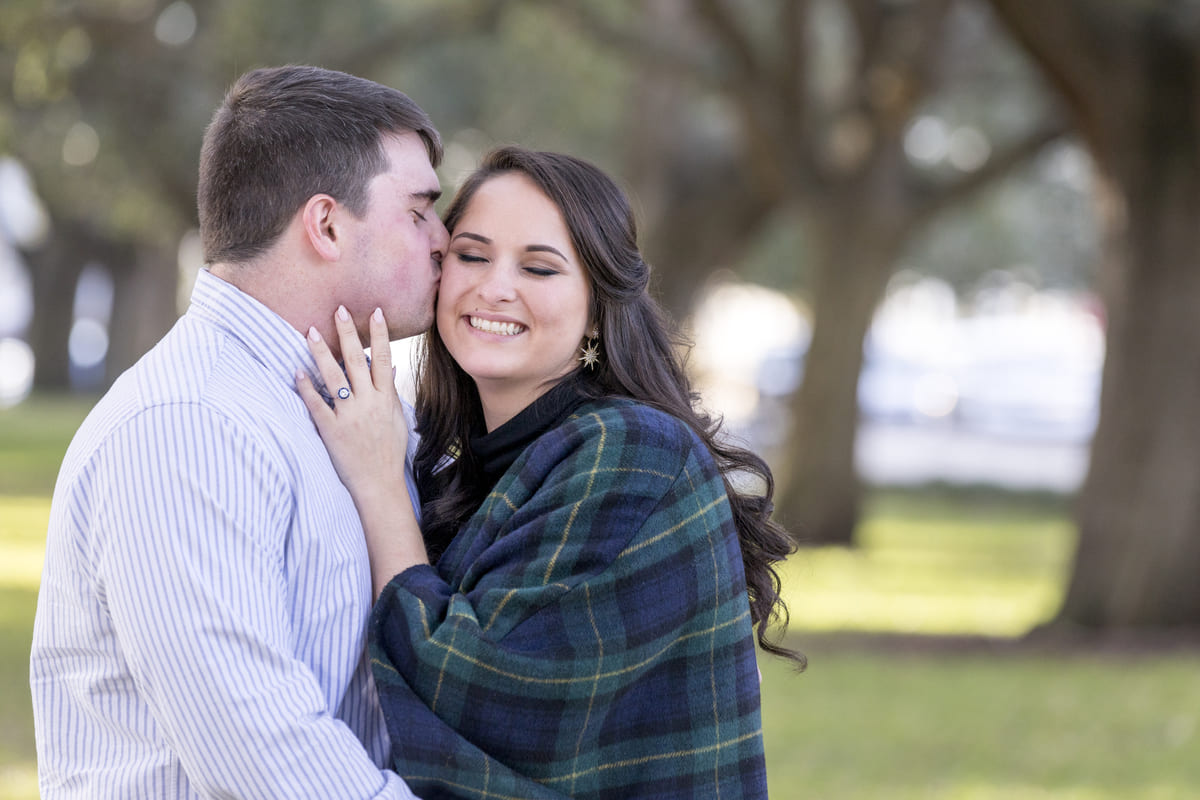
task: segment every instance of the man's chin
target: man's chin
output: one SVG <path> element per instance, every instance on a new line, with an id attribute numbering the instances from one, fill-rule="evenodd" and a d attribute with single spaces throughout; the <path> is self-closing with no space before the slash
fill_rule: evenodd
<path id="1" fill-rule="evenodd" d="M 403 326 L 393 326 L 389 325 L 389 340 L 393 342 L 426 333 L 432 325 L 434 320 L 431 314 L 429 319 L 419 326 L 411 323 Z"/>

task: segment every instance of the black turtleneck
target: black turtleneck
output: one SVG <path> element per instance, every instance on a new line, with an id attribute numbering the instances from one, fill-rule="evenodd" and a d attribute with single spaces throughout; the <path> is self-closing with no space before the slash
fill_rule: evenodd
<path id="1" fill-rule="evenodd" d="M 581 378 L 572 374 L 541 396 L 515 416 L 491 432 L 473 431 L 469 441 L 469 447 L 482 471 L 480 484 L 477 488 L 477 495 L 481 501 L 525 449 L 529 445 L 544 433 L 560 424 L 577 408 L 590 398 L 584 393 Z"/>
<path id="2" fill-rule="evenodd" d="M 490 433 L 480 424 L 468 438 L 467 448 L 476 467 L 463 476 L 468 485 L 458 490 L 440 486 L 436 475 L 417 475 L 419 490 L 425 503 L 423 531 L 429 556 L 434 564 L 463 524 L 478 508 L 502 476 L 531 443 L 542 435 L 566 420 L 568 416 L 592 396 L 586 391 L 584 379 L 577 373 L 567 377 L 505 423 Z M 454 518 L 440 517 L 431 505 L 434 497 L 444 498 L 443 488 L 452 495 L 457 491 L 462 492 L 461 498 L 441 511 Z"/>

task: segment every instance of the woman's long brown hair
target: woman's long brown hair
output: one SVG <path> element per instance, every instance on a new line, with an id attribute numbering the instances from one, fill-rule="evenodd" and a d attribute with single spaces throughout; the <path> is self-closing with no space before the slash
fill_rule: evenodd
<path id="1" fill-rule="evenodd" d="M 585 161 L 565 155 L 505 146 L 492 152 L 459 189 L 443 220 L 451 232 L 480 186 L 495 175 L 517 172 L 529 178 L 558 206 L 589 279 L 593 318 L 599 328 L 603 354 L 598 368 L 581 373 L 585 391 L 595 396 L 628 397 L 667 412 L 689 425 L 711 452 L 724 480 L 740 542 L 752 618 L 761 649 L 792 660 L 802 669 L 805 657 L 767 638 L 767 629 L 773 621 L 786 628 L 787 615 L 774 565 L 796 550 L 794 540 L 771 518 L 774 483 L 769 466 L 757 455 L 720 437 L 721 422 L 700 411 L 681 357 L 683 345 L 649 292 L 650 270 L 638 248 L 635 218 L 623 192 L 603 171 Z M 483 415 L 474 382 L 454 361 L 434 326 L 426 336 L 418 370 L 416 413 L 421 437 L 415 465 L 419 475 L 435 477 L 423 513 L 423 527 L 432 558 L 437 556 L 476 509 L 479 497 L 471 488 L 480 480 L 480 467 L 462 446 Z M 447 453 L 459 456 L 445 467 Z"/>

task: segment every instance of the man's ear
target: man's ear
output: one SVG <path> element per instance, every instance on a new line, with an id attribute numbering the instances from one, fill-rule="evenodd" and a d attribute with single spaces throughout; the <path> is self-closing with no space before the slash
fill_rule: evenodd
<path id="1" fill-rule="evenodd" d="M 309 198 L 301 212 L 303 228 L 310 244 L 318 255 L 328 261 L 336 261 L 340 259 L 343 244 L 339 216 L 341 209 L 337 201 L 327 194 L 317 194 Z"/>

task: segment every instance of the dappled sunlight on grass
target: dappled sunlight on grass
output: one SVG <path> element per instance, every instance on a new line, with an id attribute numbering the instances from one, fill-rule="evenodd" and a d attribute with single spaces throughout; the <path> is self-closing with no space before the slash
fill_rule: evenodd
<path id="1" fill-rule="evenodd" d="M 974 507 L 968 503 L 885 496 L 871 504 L 859 532 L 859 547 L 801 549 L 780 570 L 793 628 L 822 631 L 840 630 L 1017 636 L 1052 617 L 1061 599 L 1074 541 L 1073 527 L 1063 512 L 1052 507 L 1010 508 L 994 503 Z"/>
<path id="2" fill-rule="evenodd" d="M 70 439 L 94 403 L 96 398 L 35 395 L 17 406 L 0 410 L 0 495 L 26 495 L 49 494 Z"/>
<path id="3" fill-rule="evenodd" d="M 0 766 L 0 800 L 25 800 L 38 797 L 36 763 L 30 762 L 26 763 L 4 766 Z"/>
<path id="4" fill-rule="evenodd" d="M 979 649 L 960 651 L 937 649 L 912 651 L 875 645 L 850 645 L 835 636 L 813 634 L 798 641 L 811 662 L 807 672 L 796 676 L 780 659 L 760 658 L 764 679 L 764 730 L 772 798 L 877 798 L 920 800 L 1075 798 L 1082 800 L 1181 799 L 1200 796 L 1200 683 L 1195 656 L 1135 654 L 1105 658 L 1084 654 Z"/>
<path id="5" fill-rule="evenodd" d="M 36 797 L 36 782 L 30 784 L 22 776 L 36 772 L 32 713 L 28 666 L 33 617 L 36 604 L 36 588 L 14 588 L 0 585 L 0 710 L 0 800 L 9 797 L 15 798 Z M 20 785 L 28 785 L 32 790 L 28 795 L 17 791 Z M 7 551 L 6 543 L 0 539 L 0 554 Z M 4 507 L 0 503 L 0 515 Z"/>
<path id="6" fill-rule="evenodd" d="M 50 497 L 10 497 L 0 496 L 0 587 L 19 587 L 36 589 L 39 583 L 44 558 L 45 540 L 50 508 Z"/>

